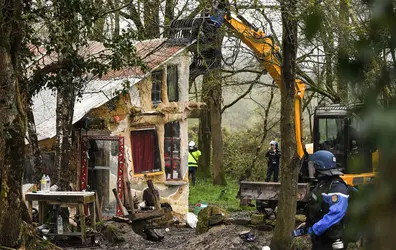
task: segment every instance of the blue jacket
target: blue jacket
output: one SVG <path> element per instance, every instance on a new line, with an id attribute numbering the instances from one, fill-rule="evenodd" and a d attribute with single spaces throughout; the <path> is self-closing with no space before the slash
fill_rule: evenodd
<path id="1" fill-rule="evenodd" d="M 321 236 L 330 228 L 337 224 L 342 224 L 342 220 L 347 212 L 348 206 L 348 190 L 346 184 L 338 177 L 326 177 L 326 180 L 320 181 L 311 193 L 307 214 L 307 223 L 309 227 L 309 233 Z M 337 230 L 342 230 L 342 226 L 337 228 Z M 339 232 L 341 235 L 343 232 Z"/>

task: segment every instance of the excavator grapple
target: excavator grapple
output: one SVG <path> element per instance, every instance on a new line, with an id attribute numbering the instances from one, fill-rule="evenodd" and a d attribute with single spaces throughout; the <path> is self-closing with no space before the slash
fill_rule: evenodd
<path id="1" fill-rule="evenodd" d="M 197 40 L 201 43 L 209 43 L 213 37 L 215 33 L 216 28 L 212 20 L 208 17 L 198 17 L 196 18 L 175 20 L 171 22 L 170 31 L 168 38 L 168 42 L 174 44 L 188 44 L 193 42 Z"/>

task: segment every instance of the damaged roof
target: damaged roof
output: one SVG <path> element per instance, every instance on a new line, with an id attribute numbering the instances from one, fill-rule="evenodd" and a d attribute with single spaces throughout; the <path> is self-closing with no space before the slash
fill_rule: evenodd
<path id="1" fill-rule="evenodd" d="M 149 67 L 150 72 L 145 73 L 138 67 L 130 68 L 126 68 L 116 71 L 110 71 L 101 78 L 94 79 L 88 82 L 83 92 L 82 98 L 76 99 L 73 120 L 73 124 L 85 116 L 91 109 L 99 107 L 107 102 L 115 96 L 115 91 L 122 90 L 124 81 L 129 81 L 131 86 L 137 83 L 157 68 L 184 50 L 187 46 L 175 45 L 166 43 L 166 39 L 154 39 L 138 42 L 136 45 L 137 54 L 145 63 Z M 33 99 L 33 110 L 36 126 L 37 135 L 39 141 L 44 139 L 53 138 L 56 134 L 56 92 L 48 89 L 44 89 L 37 94 Z M 104 50 L 104 45 L 98 42 L 93 42 L 82 52 L 87 55 L 91 55 Z M 41 64 L 46 65 L 50 63 L 54 60 L 54 56 L 42 57 Z"/>

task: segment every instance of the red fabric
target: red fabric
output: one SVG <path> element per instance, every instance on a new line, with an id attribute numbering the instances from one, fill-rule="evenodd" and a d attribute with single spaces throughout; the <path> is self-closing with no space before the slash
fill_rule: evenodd
<path id="1" fill-rule="evenodd" d="M 134 167 L 134 172 L 135 174 L 147 172 L 152 172 L 154 168 L 155 144 L 155 140 L 154 131 L 148 130 L 146 131 L 135 131 L 131 133 L 132 154 Z"/>

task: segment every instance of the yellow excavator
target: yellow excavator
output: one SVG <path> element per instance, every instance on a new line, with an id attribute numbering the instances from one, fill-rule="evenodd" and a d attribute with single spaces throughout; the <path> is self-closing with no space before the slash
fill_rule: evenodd
<path id="1" fill-rule="evenodd" d="M 295 87 L 294 107 L 295 119 L 295 132 L 298 156 L 301 160 L 298 199 L 302 202 L 309 190 L 308 182 L 314 178 L 308 162 L 309 155 L 319 150 L 329 150 L 336 155 L 340 168 L 346 173 L 342 177 L 346 183 L 355 186 L 372 182 L 375 177 L 376 168 L 378 161 L 378 152 L 375 144 L 368 148 L 366 143 L 357 136 L 359 127 L 359 118 L 356 113 L 360 105 L 354 105 L 346 107 L 338 104 L 317 107 L 314 114 L 313 143 L 304 146 L 302 139 L 301 114 L 302 102 L 307 86 L 302 80 L 296 78 Z M 214 15 L 205 14 L 201 17 L 192 19 L 174 20 L 171 24 L 169 42 L 185 42 L 193 44 L 195 50 L 193 63 L 193 67 L 208 68 L 215 59 L 210 59 L 214 52 L 211 47 L 206 45 L 214 42 L 214 35 L 220 27 L 224 24 L 252 50 L 265 70 L 270 75 L 281 90 L 281 59 L 278 47 L 271 36 L 267 34 L 249 22 L 242 16 L 232 14 L 227 10 L 228 6 L 221 2 L 216 4 Z M 260 200 L 277 200 L 277 195 L 279 191 L 279 183 L 241 181 L 241 198 Z M 364 167 L 356 166 L 360 162 Z"/>

